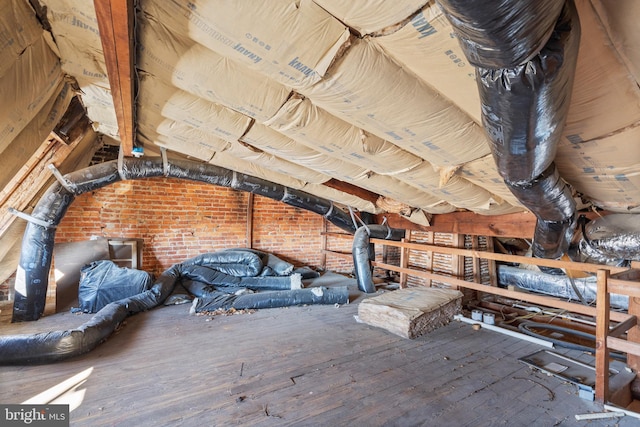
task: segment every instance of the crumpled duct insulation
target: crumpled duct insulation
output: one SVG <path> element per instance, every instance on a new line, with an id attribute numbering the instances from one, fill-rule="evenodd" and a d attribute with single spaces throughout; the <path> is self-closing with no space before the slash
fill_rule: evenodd
<path id="1" fill-rule="evenodd" d="M 624 261 L 640 260 L 640 215 L 632 214 L 611 214 L 590 221 L 583 228 L 582 235 L 577 248 L 577 254 L 571 254 L 575 261 L 592 262 L 614 265 L 618 265 Z"/>

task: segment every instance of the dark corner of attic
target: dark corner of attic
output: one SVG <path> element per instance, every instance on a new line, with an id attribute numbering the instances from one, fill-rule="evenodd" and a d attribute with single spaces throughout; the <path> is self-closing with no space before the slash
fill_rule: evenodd
<path id="1" fill-rule="evenodd" d="M 478 186 L 486 200 L 461 203 L 435 198 L 419 208 L 358 186 L 367 180 L 277 181 L 229 154 L 236 150 L 280 162 L 277 156 L 267 157 L 258 141 L 274 129 L 291 131 L 274 118 L 260 121 L 250 114 L 238 121 L 239 137 L 214 149 L 204 143 L 191 151 L 179 151 L 180 135 L 165 135 L 147 123 L 165 120 L 163 109 L 149 113 L 136 93 L 161 82 L 150 70 L 131 70 L 122 65 L 152 53 L 120 37 L 102 44 L 118 122 L 112 126 L 120 141 L 100 132 L 108 127 L 89 116 L 101 117 L 78 82 L 61 71 L 40 118 L 33 118 L 15 138 L 25 149 L 6 150 L 0 165 L 11 173 L 2 178 L 0 225 L 0 366 L 22 368 L 90 362 L 92 366 L 136 351 L 137 340 L 155 351 L 154 363 L 162 364 L 162 341 L 198 330 L 189 343 L 195 356 L 202 349 L 212 361 L 216 345 L 234 357 L 240 369 L 227 383 L 219 408 L 261 403 L 245 424 L 286 421 L 286 409 L 260 401 L 260 396 L 289 387 L 305 386 L 304 396 L 311 399 L 311 383 L 326 375 L 332 389 L 364 391 L 369 377 L 365 370 L 347 371 L 359 358 L 376 357 L 404 364 L 404 389 L 390 377 L 391 368 L 377 367 L 375 388 L 407 394 L 451 374 L 438 391 L 426 390 L 425 396 L 460 392 L 468 383 L 453 383 L 464 377 L 485 384 L 483 370 L 527 394 L 544 393 L 548 402 L 563 400 L 555 384 L 567 384 L 580 403 L 571 403 L 577 421 L 640 419 L 640 331 L 636 317 L 640 314 L 640 221 L 633 207 L 592 201 L 570 181 L 566 161 L 556 156 L 567 125 L 585 26 L 581 16 L 585 1 L 505 1 L 499 14 L 465 0 L 429 1 L 387 31 L 350 27 L 343 48 L 379 37 L 382 45 L 405 26 L 413 26 L 424 38 L 443 24 L 463 56 L 446 56 L 467 63 L 474 77 L 480 104 L 479 121 L 491 166 L 505 199 Z M 284 359 L 318 346 L 315 333 L 325 341 L 336 335 L 345 339 L 331 348 L 337 353 L 293 369 L 281 360 L 248 378 L 258 357 L 239 350 L 253 339 L 260 347 L 249 352 Z M 443 195 L 472 170 L 455 163 L 427 170 Z M 415 171 L 427 163 L 422 158 L 400 171 L 375 174 L 372 167 L 358 176 L 412 179 L 428 176 Z M 424 419 L 404 415 L 379 423 L 373 414 L 353 418 L 374 425 L 424 425 Z M 95 0 L 96 25 L 117 24 L 107 1 Z M 149 11 L 124 9 L 147 24 L 166 11 L 149 0 Z M 303 95 L 285 91 L 287 106 L 311 108 L 314 92 Z M 205 22 L 196 20 L 204 5 L 189 2 L 188 21 L 204 32 Z M 47 11 L 31 0 L 37 20 L 47 29 Z M 232 48 L 253 61 L 258 71 L 260 59 L 239 43 Z M 311 163 L 308 146 L 299 160 L 309 170 L 326 160 Z M 226 335 L 223 343 L 213 342 L 206 335 L 210 327 Z M 410 364 L 422 360 L 427 352 L 435 357 L 414 374 Z M 308 77 L 308 70 L 298 57 L 287 64 Z M 145 327 L 149 318 L 162 324 L 150 339 Z M 435 416 L 449 413 L 456 426 L 462 418 L 446 405 Z M 369 129 L 358 132 L 358 146 L 365 152 Z M 339 13 L 321 0 L 321 16 Z M 481 425 L 495 425 L 498 415 L 484 415 Z M 190 105 L 175 103 L 174 108 L 186 117 Z M 459 398 L 460 403 L 481 393 L 484 387 Z M 327 66 L 339 67 L 342 51 Z M 523 410 L 530 421 L 537 419 L 534 410 Z M 283 327 L 268 322 L 286 316 Z M 492 216 L 489 206 L 503 210 Z M 339 363 L 343 375 L 331 371 Z M 350 17 L 340 15 L 339 27 Z M 158 378 L 158 389 L 169 387 Z"/>

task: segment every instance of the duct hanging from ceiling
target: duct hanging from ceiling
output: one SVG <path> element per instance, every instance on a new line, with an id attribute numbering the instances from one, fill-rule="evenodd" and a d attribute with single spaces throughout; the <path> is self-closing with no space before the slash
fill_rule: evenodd
<path id="1" fill-rule="evenodd" d="M 559 175 L 553 161 L 566 119 L 571 95 L 580 38 L 580 27 L 578 15 L 572 0 L 563 3 L 556 0 L 501 0 L 481 8 L 475 0 L 437 0 L 458 36 L 460 44 L 469 62 L 476 67 L 476 79 L 480 95 L 482 120 L 498 170 L 511 191 L 537 218 L 533 247 L 534 256 L 544 258 L 558 258 L 567 251 L 573 234 L 576 207 L 570 189 Z"/>

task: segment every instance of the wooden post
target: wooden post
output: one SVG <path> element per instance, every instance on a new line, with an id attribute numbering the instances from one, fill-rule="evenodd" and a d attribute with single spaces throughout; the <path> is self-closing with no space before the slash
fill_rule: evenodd
<path id="1" fill-rule="evenodd" d="M 427 271 L 428 271 L 432 273 L 433 271 L 433 262 L 434 252 L 433 251 L 429 252 L 428 251 L 428 256 L 427 267 L 426 265 Z M 431 245 L 435 244 L 434 243 L 434 232 L 428 232 L 427 243 Z M 432 279 L 430 277 L 426 282 L 426 287 L 431 287 L 432 283 Z"/>
<path id="2" fill-rule="evenodd" d="M 452 274 L 457 278 L 463 280 L 465 279 L 465 257 L 462 255 L 452 255 Z M 465 234 L 453 234 L 453 246 L 457 248 L 464 248 Z M 459 289 L 459 287 L 452 284 L 451 289 Z"/>
<path id="3" fill-rule="evenodd" d="M 254 193 L 248 193 L 247 208 L 247 215 L 246 236 L 247 248 L 252 248 L 253 238 L 253 215 Z"/>
<path id="4" fill-rule="evenodd" d="M 637 297 L 630 296 L 628 306 L 628 314 L 633 315 L 640 319 L 640 302 Z M 627 365 L 637 373 L 640 368 L 640 355 L 636 354 L 628 353 L 627 358 Z M 628 330 L 627 335 L 627 340 L 634 343 L 640 343 L 640 327 L 636 325 Z"/>
<path id="5" fill-rule="evenodd" d="M 481 258 L 473 258 L 473 278 L 476 283 L 482 283 L 481 264 Z M 471 236 L 472 242 L 472 249 L 477 251 L 479 247 L 478 236 L 474 235 Z"/>
<path id="6" fill-rule="evenodd" d="M 407 268 L 409 264 L 409 255 L 410 248 L 402 247 L 400 254 L 400 267 Z M 407 282 L 408 276 L 406 272 L 401 272 L 400 275 L 399 284 L 400 288 L 407 288 Z M 411 230 L 406 230 L 405 236 L 402 240 L 402 242 L 411 242 Z"/>
<path id="7" fill-rule="evenodd" d="M 498 286 L 498 280 L 496 268 L 496 264 L 495 260 L 487 259 L 488 264 L 488 268 L 490 279 L 490 285 L 496 287 Z M 486 236 L 487 242 L 487 252 L 495 252 L 494 243 L 494 237 L 490 236 Z"/>
<path id="8" fill-rule="evenodd" d="M 609 330 L 609 298 L 607 283 L 609 274 L 609 270 L 597 270 L 597 284 L 596 307 L 597 311 L 596 326 L 596 399 L 601 402 L 606 402 L 609 396 L 609 350 L 607 346 L 607 338 Z"/>
<path id="9" fill-rule="evenodd" d="M 320 263 L 323 270 L 323 271 L 326 270 L 327 258 L 327 230 L 328 232 L 327 222 L 326 218 L 322 217 L 322 234 L 321 232 L 322 240 L 322 246 L 321 261 Z"/>

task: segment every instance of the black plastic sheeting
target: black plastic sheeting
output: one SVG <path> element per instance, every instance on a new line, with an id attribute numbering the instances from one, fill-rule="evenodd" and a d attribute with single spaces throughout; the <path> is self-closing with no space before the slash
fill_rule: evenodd
<path id="1" fill-rule="evenodd" d="M 568 250 L 575 226 L 576 206 L 569 188 L 559 175 L 553 162 L 569 108 L 580 39 L 580 24 L 576 8 L 572 0 L 561 2 L 553 0 L 510 0 L 480 4 L 471 0 L 438 0 L 444 12 L 454 27 L 467 58 L 476 68 L 476 78 L 480 95 L 483 125 L 491 143 L 491 150 L 499 172 L 507 185 L 520 202 L 538 218 L 532 247 L 534 256 L 542 258 L 558 258 Z"/>
<path id="2" fill-rule="evenodd" d="M 375 252 L 373 247 L 370 243 L 370 238 L 374 238 L 399 241 L 403 238 L 405 234 L 404 230 L 390 228 L 384 225 L 365 225 L 358 228 L 354 235 L 352 246 L 352 254 L 358 287 L 362 292 L 371 293 L 377 292 L 373 280 L 373 269 L 372 262 L 375 258 Z"/>
<path id="3" fill-rule="evenodd" d="M 254 293 L 237 294 L 229 293 L 239 289 L 232 276 L 216 269 L 244 274 L 251 270 L 257 275 L 261 273 L 263 265 L 260 259 L 268 259 L 263 252 L 248 250 L 234 250 L 203 254 L 173 266 L 160 275 L 151 288 L 142 292 L 108 303 L 87 322 L 76 329 L 64 331 L 56 331 L 34 334 L 0 336 L 0 365 L 51 363 L 86 353 L 108 338 L 127 316 L 151 309 L 162 303 L 182 281 L 196 285 L 188 289 L 199 298 L 194 299 L 193 311 L 236 308 L 241 309 L 251 309 L 270 308 L 306 304 L 344 304 L 349 302 L 348 287 L 296 289 L 291 289 L 295 276 L 299 279 L 299 275 L 286 276 L 246 276 L 238 277 L 243 288 L 263 289 L 281 289 Z M 95 282 L 102 282 L 102 268 L 91 268 L 88 272 L 95 272 Z M 124 287 L 132 277 L 125 274 L 116 274 Z M 218 282 L 225 290 L 205 282 L 211 278 Z M 137 270 L 129 270 L 132 275 L 139 276 Z M 283 263 L 274 256 L 271 261 Z M 230 281 L 224 282 L 222 276 Z"/>
<path id="4" fill-rule="evenodd" d="M 185 160 L 173 160 L 165 167 L 162 158 L 125 158 L 119 171 L 117 161 L 105 162 L 65 175 L 65 186 L 58 182 L 51 186 L 37 204 L 32 213 L 33 217 L 51 224 L 49 228 L 29 221 L 24 234 L 16 283 L 16 290 L 13 311 L 13 321 L 32 321 L 40 318 L 44 310 L 48 280 L 55 235 L 55 228 L 61 221 L 69 206 L 77 195 L 94 190 L 118 181 L 163 176 L 187 179 L 247 191 L 284 202 L 322 215 L 329 221 L 344 230 L 353 233 L 356 228 L 349 214 L 338 208 L 329 201 L 258 178 L 253 177 L 213 165 Z"/>
<path id="5" fill-rule="evenodd" d="M 569 255 L 574 261 L 598 263 L 612 265 L 624 265 L 626 261 L 640 261 L 640 215 L 630 214 L 611 214 L 593 220 L 584 224 L 578 244 L 569 251 Z"/>
<path id="6" fill-rule="evenodd" d="M 96 313 L 109 303 L 136 295 L 150 289 L 154 283 L 153 275 L 144 271 L 120 267 L 111 261 L 107 260 L 101 260 L 92 262 L 82 267 L 81 271 L 78 295 L 79 305 L 79 310 L 86 313 Z"/>

